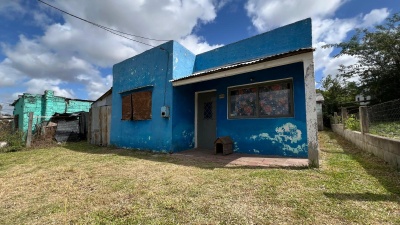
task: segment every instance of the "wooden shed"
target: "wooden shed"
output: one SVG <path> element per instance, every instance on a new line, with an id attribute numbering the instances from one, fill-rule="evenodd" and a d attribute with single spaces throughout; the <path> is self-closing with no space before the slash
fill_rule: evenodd
<path id="1" fill-rule="evenodd" d="M 88 142 L 92 144 L 103 146 L 108 146 L 110 143 L 110 139 L 111 117 L 111 109 L 112 103 L 111 99 L 112 89 L 110 89 L 100 97 L 93 103 L 89 113 L 89 127 Z"/>
<path id="2" fill-rule="evenodd" d="M 214 142 L 215 150 L 215 154 L 221 153 L 224 155 L 230 154 L 233 153 L 233 143 L 232 139 L 228 136 L 223 136 L 225 137 L 220 137 L 215 140 Z"/>

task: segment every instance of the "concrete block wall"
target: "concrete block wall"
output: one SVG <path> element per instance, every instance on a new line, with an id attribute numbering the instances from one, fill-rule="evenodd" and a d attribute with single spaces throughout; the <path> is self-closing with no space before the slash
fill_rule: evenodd
<path id="1" fill-rule="evenodd" d="M 50 114 L 50 116 L 54 115 L 54 113 L 65 113 L 66 111 L 66 102 L 65 98 L 56 96 L 55 96 L 50 100 L 52 101 L 48 102 L 47 108 Z"/>
<path id="2" fill-rule="evenodd" d="M 375 135 L 369 134 L 367 133 L 363 134 L 360 132 L 354 131 L 347 129 L 343 129 L 343 124 L 332 124 L 332 130 L 357 146 L 365 151 L 373 154 L 378 157 L 382 159 L 391 165 L 399 169 L 400 169 L 400 141 L 398 140 L 382 137 Z"/>
<path id="3" fill-rule="evenodd" d="M 44 111 L 43 120 L 45 121 L 50 119 L 53 114 L 54 116 L 54 113 L 65 113 L 66 111 L 66 105 L 65 98 L 56 96 L 54 96 L 54 91 L 48 90 L 46 90 L 44 95 L 43 96 L 44 101 L 43 99 L 44 105 L 43 103 Z"/>
<path id="4" fill-rule="evenodd" d="M 79 101 L 75 100 L 67 100 L 66 103 L 66 112 L 69 113 L 77 112 L 82 111 L 88 112 L 90 109 L 92 102 Z"/>
<path id="5" fill-rule="evenodd" d="M 29 112 L 33 112 L 33 121 L 32 126 L 34 131 L 36 124 L 41 122 L 42 118 L 41 117 L 43 108 L 42 107 L 42 99 L 41 95 L 28 94 L 24 94 L 23 101 L 23 106 L 22 113 L 21 113 L 23 117 L 22 122 L 22 124 L 20 124 L 20 129 L 23 129 L 24 131 L 28 130 L 29 114 Z"/>
<path id="6" fill-rule="evenodd" d="M 35 125 L 44 121 L 48 121 L 54 113 L 67 113 L 75 112 L 84 111 L 88 112 L 90 108 L 92 102 L 83 100 L 69 100 L 63 97 L 54 96 L 54 91 L 46 90 L 44 95 L 36 94 L 32 94 L 24 93 L 17 101 L 14 106 L 14 110 L 13 115 L 19 115 L 19 130 L 26 132 L 28 129 L 29 116 L 29 112 L 33 112 L 33 124 L 32 129 L 35 130 Z"/>

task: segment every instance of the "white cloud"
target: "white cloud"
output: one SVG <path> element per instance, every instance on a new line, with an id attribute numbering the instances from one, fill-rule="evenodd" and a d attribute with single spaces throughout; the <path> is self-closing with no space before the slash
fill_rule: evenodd
<path id="1" fill-rule="evenodd" d="M 312 29 L 313 37 L 313 42 L 314 44 L 322 41 L 328 43 L 337 43 L 343 41 L 347 36 L 348 32 L 354 30 L 357 26 L 359 22 L 357 18 L 343 19 L 337 19 L 339 18 L 331 19 L 324 19 L 316 18 L 312 20 L 313 31 Z"/>
<path id="2" fill-rule="evenodd" d="M 252 20 L 252 22 L 259 32 L 263 32 L 279 26 L 285 25 L 309 17 L 317 17 L 321 18 L 333 15 L 334 13 L 346 0 L 314 1 L 316 0 L 304 0 L 300 1 L 294 0 L 249 0 L 245 5 L 248 15 Z"/>
<path id="3" fill-rule="evenodd" d="M 14 1 L 6 0 L 0 0 L 0 13 L 4 16 L 11 18 L 15 17 L 16 16 L 21 16 L 27 11 L 20 5 L 20 1 L 18 0 L 12 0 Z"/>
<path id="4" fill-rule="evenodd" d="M 98 74 L 98 71 L 90 64 L 84 60 L 74 56 L 54 51 L 42 43 L 41 39 L 28 39 L 23 36 L 20 36 L 20 42 L 13 48 L 7 47 L 3 48 L 10 65 L 21 73 L 32 78 L 43 78 L 60 79 L 64 81 L 75 81 L 76 75 L 83 74 L 92 74 L 90 75 Z"/>
<path id="5" fill-rule="evenodd" d="M 348 65 L 356 63 L 357 59 L 351 56 L 342 56 L 338 58 L 333 58 L 332 56 L 334 49 L 332 48 L 325 49 L 320 47 L 326 44 L 330 44 L 339 43 L 345 41 L 350 31 L 359 28 L 369 28 L 380 23 L 388 17 L 389 13 L 387 8 L 377 9 L 373 9 L 367 14 L 363 15 L 361 14 L 352 18 L 334 18 L 336 10 L 347 2 L 347 0 L 320 1 L 308 0 L 297 1 L 293 0 L 248 0 L 245 6 L 249 17 L 251 18 L 253 25 L 259 32 L 263 32 L 284 25 L 303 19 L 310 17 L 312 18 L 312 39 L 313 46 L 317 49 L 314 53 L 315 66 L 315 70 L 320 72 L 325 76 L 329 74 L 336 75 L 340 64 Z"/>
<path id="6" fill-rule="evenodd" d="M 339 65 L 343 65 L 348 66 L 357 63 L 357 58 L 348 55 L 344 55 L 337 58 L 333 58 L 332 54 L 334 50 L 333 48 L 322 48 L 320 47 L 326 44 L 339 43 L 345 41 L 349 33 L 357 28 L 370 28 L 375 25 L 383 22 L 387 18 L 389 14 L 386 8 L 381 9 L 375 9 L 364 16 L 360 15 L 353 18 L 337 19 L 339 18 L 331 19 L 321 19 L 317 18 L 313 20 L 313 44 L 317 49 L 314 55 L 315 62 L 316 68 L 315 66 L 316 71 L 321 70 L 324 77 L 330 74 L 335 76 L 338 72 Z M 356 81 L 359 79 L 355 78 L 351 81 Z"/>
<path id="7" fill-rule="evenodd" d="M 16 83 L 24 78 L 24 75 L 18 70 L 14 68 L 13 69 L 12 63 L 9 59 L 5 58 L 0 64 L 0 87 L 9 87 L 15 85 Z"/>
<path id="8" fill-rule="evenodd" d="M 76 78 L 80 81 L 80 82 L 85 84 L 86 86 L 86 90 L 90 99 L 96 99 L 99 97 L 112 86 L 112 82 L 113 78 L 112 75 L 108 75 L 105 77 L 98 76 L 94 79 L 93 76 L 89 76 L 81 75 Z"/>
<path id="9" fill-rule="evenodd" d="M 348 66 L 353 64 L 357 63 L 358 60 L 355 57 L 347 55 L 343 55 L 343 56 L 335 58 L 329 58 L 322 68 L 322 71 L 324 75 L 330 75 L 328 74 L 335 75 L 338 73 L 338 69 L 340 65 Z"/>
<path id="10" fill-rule="evenodd" d="M 180 40 L 179 42 L 184 46 L 195 54 L 199 54 L 222 46 L 223 45 L 209 45 L 203 38 L 193 35 L 188 35 Z"/>
<path id="11" fill-rule="evenodd" d="M 36 94 L 43 94 L 45 90 L 50 90 L 54 91 L 55 95 L 70 98 L 75 98 L 75 95 L 73 90 L 69 89 L 62 89 L 58 86 L 66 82 L 64 82 L 58 79 L 32 79 L 23 84 L 23 85 L 27 87 L 27 93 Z"/>
<path id="12" fill-rule="evenodd" d="M 35 10 L 33 11 L 31 11 L 32 16 L 34 21 L 36 25 L 40 27 L 44 27 L 52 23 L 53 21 L 53 19 L 46 14 L 42 12 Z"/>
<path id="13" fill-rule="evenodd" d="M 380 9 L 375 9 L 370 12 L 363 17 L 363 22 L 361 26 L 362 27 L 370 27 L 381 23 L 389 16 L 389 12 L 387 8 L 384 8 Z"/>
<path id="14" fill-rule="evenodd" d="M 28 12 L 32 19 L 32 24 L 39 25 L 43 30 L 44 35 L 31 38 L 21 35 L 19 41 L 15 46 L 3 45 L 3 51 L 6 58 L 0 65 L 0 78 L 5 78 L 1 81 L 0 86 L 12 85 L 21 80 L 31 80 L 25 83 L 28 92 L 42 92 L 44 88 L 56 91 L 67 96 L 74 96 L 75 94 L 72 90 L 59 88 L 63 84 L 84 84 L 89 98 L 95 99 L 105 92 L 112 84 L 112 75 L 101 75 L 101 69 L 110 67 L 116 63 L 140 53 L 150 48 L 150 47 L 109 33 L 99 28 L 40 4 L 39 10 Z M 81 1 L 76 0 L 68 1 L 51 1 L 55 6 L 78 16 L 105 26 L 131 34 L 165 40 L 181 40 L 185 46 L 197 53 L 209 50 L 220 45 L 209 45 L 206 41 L 192 33 L 194 28 L 198 25 L 213 21 L 216 17 L 217 10 L 224 6 L 228 0 L 195 0 L 179 1 L 147 0 L 133 1 L 129 0 L 111 1 L 105 1 L 100 4 L 94 0 Z M 0 1 L 0 11 L 11 8 L 15 11 L 19 9 L 23 10 L 24 3 L 8 3 Z M 129 37 L 154 46 L 164 43 L 158 41 Z M 56 14 L 61 15 L 64 21 L 59 23 L 54 23 L 52 19 Z"/>
<path id="15" fill-rule="evenodd" d="M 70 24 L 66 23 L 67 24 L 54 24 L 49 26 L 41 40 L 43 45 L 61 54 L 78 56 L 89 63 L 104 67 L 109 67 L 116 63 L 133 56 L 149 47 L 144 46 L 140 46 L 130 41 L 113 35 L 90 25 L 82 24 L 78 27 L 74 27 Z"/>

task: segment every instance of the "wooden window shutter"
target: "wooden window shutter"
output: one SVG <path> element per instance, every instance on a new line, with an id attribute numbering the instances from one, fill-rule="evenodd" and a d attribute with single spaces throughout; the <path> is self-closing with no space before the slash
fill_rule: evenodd
<path id="1" fill-rule="evenodd" d="M 132 94 L 133 117 L 133 120 L 147 120 L 151 119 L 152 96 L 152 91 L 144 91 L 142 92 L 136 92 Z"/>
<path id="2" fill-rule="evenodd" d="M 131 99 L 132 97 L 131 95 L 127 95 L 122 97 L 122 120 L 132 120 L 132 103 Z"/>

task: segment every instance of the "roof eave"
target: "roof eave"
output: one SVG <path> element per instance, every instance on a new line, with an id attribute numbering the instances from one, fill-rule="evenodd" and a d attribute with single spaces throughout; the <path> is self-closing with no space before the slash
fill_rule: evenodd
<path id="1" fill-rule="evenodd" d="M 259 64 L 267 63 L 272 61 L 276 61 L 294 56 L 302 55 L 303 54 L 312 52 L 316 49 L 312 48 L 306 48 L 304 49 L 299 49 L 295 51 L 288 52 L 266 57 L 241 62 L 227 65 L 198 72 L 190 75 L 186 77 L 176 79 L 171 81 L 173 86 L 177 86 L 184 85 L 192 83 L 201 82 L 201 77 L 208 77 L 211 79 L 204 79 L 206 80 L 217 79 L 221 77 L 212 78 L 211 75 L 223 74 L 225 73 L 228 75 L 223 75 L 222 77 L 234 75 L 238 75 L 240 73 L 230 73 L 230 71 L 238 71 L 244 68 L 253 67 Z M 265 68 L 260 68 L 264 69 L 287 64 L 295 62 L 288 62 L 290 63 L 285 63 L 273 65 Z M 194 82 L 190 82 L 191 79 Z M 250 72 L 249 70 L 245 72 Z M 259 69 L 255 69 L 256 70 L 261 70 Z"/>

